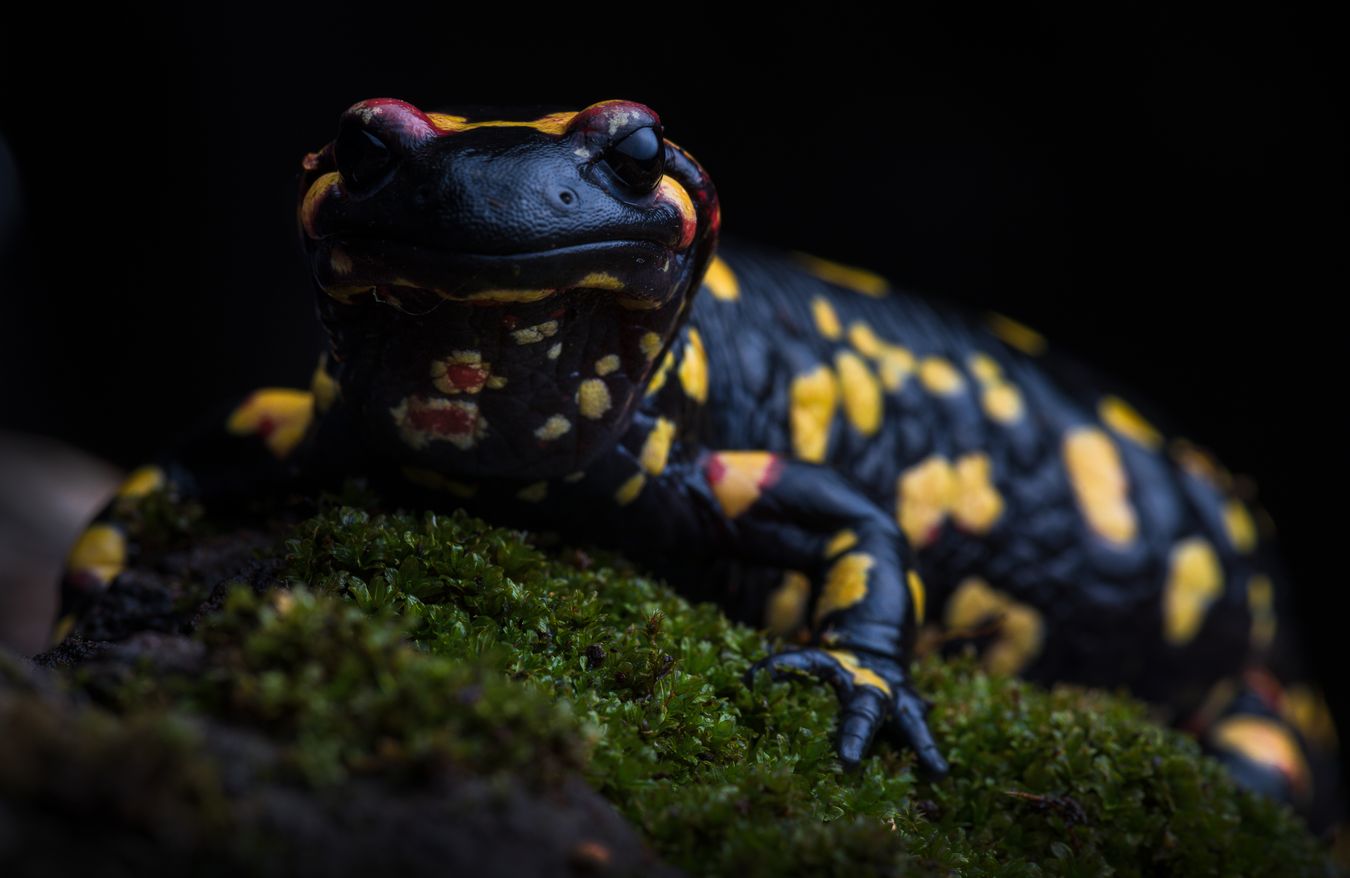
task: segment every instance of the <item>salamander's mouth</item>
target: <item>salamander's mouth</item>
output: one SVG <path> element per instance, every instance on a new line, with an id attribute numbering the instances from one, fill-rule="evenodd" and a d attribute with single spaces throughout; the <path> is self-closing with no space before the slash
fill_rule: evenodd
<path id="1" fill-rule="evenodd" d="M 310 253 L 312 270 L 320 287 L 331 297 L 347 303 L 365 295 L 419 314 L 445 300 L 485 306 L 538 301 L 579 289 L 610 291 L 621 305 L 640 309 L 659 307 L 669 295 L 678 269 L 675 251 L 667 245 L 654 241 L 622 240 L 583 243 L 530 252 L 503 254 L 478 254 L 449 251 L 415 243 L 336 233 L 312 242 Z"/>

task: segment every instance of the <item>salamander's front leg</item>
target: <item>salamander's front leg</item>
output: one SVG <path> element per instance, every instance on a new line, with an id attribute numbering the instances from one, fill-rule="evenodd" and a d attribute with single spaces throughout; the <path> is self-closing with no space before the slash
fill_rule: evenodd
<path id="1" fill-rule="evenodd" d="M 885 728 L 916 751 L 921 767 L 931 776 L 944 776 L 948 767 L 925 724 L 926 702 L 911 688 L 907 672 L 917 612 L 922 613 L 923 585 L 907 562 L 907 545 L 895 522 L 856 488 L 832 470 L 763 452 L 716 452 L 705 457 L 702 472 L 732 532 L 736 550 L 744 560 L 802 571 L 812 579 L 812 645 L 775 654 L 756 666 L 777 676 L 808 675 L 831 683 L 841 700 L 838 749 L 845 767 L 857 766 L 878 730 Z"/>

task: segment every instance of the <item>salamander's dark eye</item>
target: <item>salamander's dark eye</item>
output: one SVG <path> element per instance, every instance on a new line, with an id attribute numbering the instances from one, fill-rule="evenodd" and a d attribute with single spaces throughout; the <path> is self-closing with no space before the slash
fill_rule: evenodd
<path id="1" fill-rule="evenodd" d="M 375 135 L 358 125 L 348 125 L 341 130 L 334 145 L 335 156 L 339 172 L 347 183 L 357 189 L 371 186 L 378 182 L 392 161 L 392 154 L 388 146 Z"/>
<path id="2" fill-rule="evenodd" d="M 664 171 L 664 144 L 661 134 L 652 127 L 642 127 L 607 147 L 604 154 L 604 160 L 623 183 L 633 190 L 645 193 L 655 188 Z"/>

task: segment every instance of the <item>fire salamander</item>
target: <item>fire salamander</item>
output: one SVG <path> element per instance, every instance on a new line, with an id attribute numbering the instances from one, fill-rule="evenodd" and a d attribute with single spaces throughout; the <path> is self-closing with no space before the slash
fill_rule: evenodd
<path id="1" fill-rule="evenodd" d="M 906 670 L 918 644 L 974 644 L 992 671 L 1131 690 L 1200 738 L 1245 783 L 1313 813 L 1335 801 L 1331 721 L 1317 687 L 1301 676 L 1267 520 L 1243 485 L 1201 448 L 1158 428 L 1119 393 L 1052 349 L 1040 334 L 1003 316 L 969 315 L 894 289 L 879 276 L 822 259 L 719 241 L 720 210 L 711 179 L 644 105 L 618 100 L 523 120 L 430 113 L 395 99 L 358 102 L 341 116 L 336 140 L 304 158 L 297 220 L 330 344 L 307 390 L 259 389 L 162 461 L 134 472 L 121 491 L 123 503 L 167 484 L 207 504 L 331 482 L 358 471 L 390 494 L 614 547 L 648 563 L 695 598 L 709 598 L 780 636 L 781 649 L 760 664 L 773 675 L 820 678 L 839 694 L 838 757 L 856 766 L 879 731 L 912 749 L 930 777 L 949 770 Z M 113 505 L 77 542 L 64 580 L 64 633 L 115 580 L 132 550 Z"/>

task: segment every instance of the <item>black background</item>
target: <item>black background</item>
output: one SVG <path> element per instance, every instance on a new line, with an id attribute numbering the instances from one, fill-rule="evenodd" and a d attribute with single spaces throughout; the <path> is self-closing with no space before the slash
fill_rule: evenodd
<path id="1" fill-rule="evenodd" d="M 613 96 L 648 102 L 718 181 L 727 232 L 871 267 L 902 284 L 1014 315 L 1142 392 L 1239 472 L 1253 474 L 1278 525 L 1319 665 L 1343 669 L 1341 594 L 1347 585 L 1345 394 L 1345 150 L 1341 50 L 1329 23 L 1287 6 L 1092 13 L 1047 7 L 860 15 L 841 4 L 775 5 L 772 12 L 684 3 L 607 8 L 567 2 L 543 13 L 516 4 L 409 6 L 374 1 L 364 6 L 213 7 L 155 12 L 40 10 L 21 27 L 4 21 L 1 129 L 17 164 L 24 221 L 0 268 L 0 426 L 55 435 L 129 466 L 209 405 L 259 384 L 305 383 L 318 345 L 309 287 L 296 245 L 293 205 L 299 157 L 332 137 L 339 112 L 361 97 L 398 96 L 426 108 L 455 103 L 584 105 Z M 1334 707 L 1347 730 L 1346 687 L 1333 679 Z"/>

